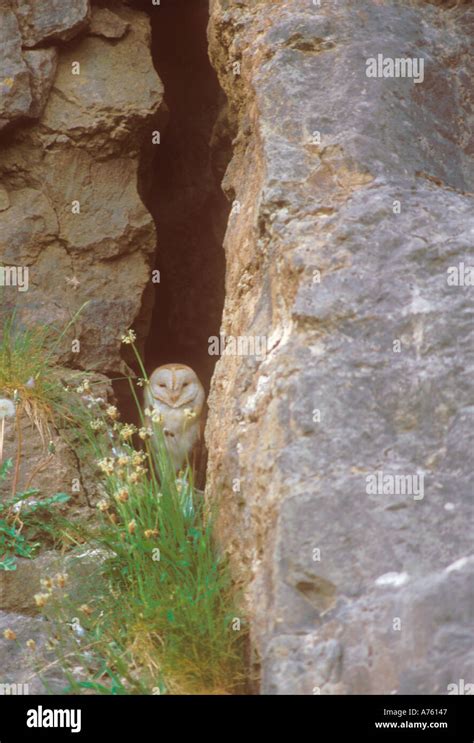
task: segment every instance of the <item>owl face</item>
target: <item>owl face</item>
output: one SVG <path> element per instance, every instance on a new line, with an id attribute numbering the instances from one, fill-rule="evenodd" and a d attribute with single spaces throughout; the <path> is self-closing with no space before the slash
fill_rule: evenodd
<path id="1" fill-rule="evenodd" d="M 172 408 L 191 407 L 200 409 L 204 400 L 204 390 L 195 372 L 189 366 L 178 364 L 169 364 L 157 368 L 150 377 L 150 384 L 149 388 L 152 398 L 159 401 Z"/>

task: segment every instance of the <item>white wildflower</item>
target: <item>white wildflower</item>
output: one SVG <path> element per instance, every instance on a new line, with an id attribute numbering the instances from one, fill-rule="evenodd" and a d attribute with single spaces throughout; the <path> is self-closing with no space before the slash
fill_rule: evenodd
<path id="1" fill-rule="evenodd" d="M 39 593 L 34 595 L 34 598 L 35 602 L 38 607 L 44 607 L 47 602 L 50 598 L 51 593 Z"/>
<path id="2" fill-rule="evenodd" d="M 0 401 L 0 420 L 9 417 L 13 417 L 15 414 L 15 405 L 11 400 L 3 397 Z"/>
<path id="3" fill-rule="evenodd" d="M 130 329 L 127 333 L 122 336 L 121 341 L 124 344 L 133 344 L 136 339 L 136 334 L 134 330 Z"/>
<path id="4" fill-rule="evenodd" d="M 105 428 L 105 424 L 103 420 L 99 419 L 98 419 L 91 421 L 89 425 L 92 430 L 97 431 L 101 430 Z"/>
<path id="5" fill-rule="evenodd" d="M 133 466 L 137 467 L 148 458 L 145 452 L 139 451 L 135 451 L 131 457 L 131 461 Z"/>
<path id="6" fill-rule="evenodd" d="M 15 405 L 10 399 L 6 398 L 0 398 L 0 418 L 1 422 L 0 435 L 0 463 L 3 459 L 3 450 L 5 430 L 5 419 L 8 417 L 13 417 L 15 414 Z"/>
<path id="7" fill-rule="evenodd" d="M 109 475 L 113 474 L 114 468 L 114 460 L 111 458 L 105 458 L 102 460 L 98 461 L 98 463 L 97 463 L 99 467 L 104 473 Z"/>
<path id="8" fill-rule="evenodd" d="M 81 395 L 85 392 L 90 392 L 91 389 L 90 386 L 89 380 L 85 379 L 84 379 L 80 385 L 76 388 L 76 392 Z"/>
<path id="9" fill-rule="evenodd" d="M 125 424 L 120 430 L 119 434 L 120 438 L 126 441 L 126 440 L 130 439 L 137 430 L 136 426 L 132 424 Z"/>
<path id="10" fill-rule="evenodd" d="M 119 418 L 119 412 L 116 406 L 111 405 L 107 407 L 106 412 L 107 416 L 108 416 L 113 420 L 115 420 Z"/>

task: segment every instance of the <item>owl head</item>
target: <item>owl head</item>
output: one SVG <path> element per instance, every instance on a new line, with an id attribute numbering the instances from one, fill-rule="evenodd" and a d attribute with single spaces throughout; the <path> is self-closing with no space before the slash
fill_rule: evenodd
<path id="1" fill-rule="evenodd" d="M 150 378 L 149 390 L 153 398 L 167 405 L 172 408 L 190 407 L 199 412 L 203 404 L 205 395 L 203 387 L 193 369 L 185 365 L 179 364 L 168 364 L 159 367 L 153 372 Z"/>

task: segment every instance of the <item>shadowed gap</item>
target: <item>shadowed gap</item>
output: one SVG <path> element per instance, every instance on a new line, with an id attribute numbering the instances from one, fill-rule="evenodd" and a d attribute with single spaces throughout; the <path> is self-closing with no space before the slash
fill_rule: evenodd
<path id="1" fill-rule="evenodd" d="M 219 333 L 224 298 L 225 258 L 222 245 L 230 207 L 220 188 L 223 170 L 217 163 L 226 165 L 230 157 L 230 147 L 224 158 L 210 148 L 214 127 L 225 98 L 209 60 L 207 50 L 208 0 L 162 0 L 161 5 L 151 11 L 154 64 L 165 86 L 165 100 L 170 113 L 168 123 L 161 137 L 161 144 L 155 146 L 151 187 L 147 205 L 155 220 L 158 233 L 156 267 L 160 272 L 160 283 L 155 285 L 154 310 L 145 350 L 146 366 L 149 373 L 160 364 L 178 362 L 192 366 L 208 391 L 216 357 L 208 355 L 208 337 Z"/>

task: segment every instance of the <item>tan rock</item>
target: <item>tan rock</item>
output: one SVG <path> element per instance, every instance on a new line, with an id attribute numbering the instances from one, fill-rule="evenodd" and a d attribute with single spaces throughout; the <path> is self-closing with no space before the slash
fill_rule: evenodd
<path id="1" fill-rule="evenodd" d="M 43 247 L 55 239 L 59 231 L 59 227 L 55 212 L 46 195 L 37 189 L 27 188 L 21 190 L 9 191 L 9 198 L 10 208 L 0 214 L 0 254 L 4 262 L 22 266 L 29 265 L 38 257 Z"/>
<path id="2" fill-rule="evenodd" d="M 56 132 L 66 134 L 83 149 L 100 152 L 101 160 L 112 153 L 123 152 L 124 143 L 130 143 L 132 151 L 136 152 L 143 128 L 158 111 L 163 100 L 163 87 L 154 69 L 149 48 L 150 40 L 149 20 L 143 15 L 129 11 L 123 14 L 131 26 L 130 31 L 119 43 L 111 44 L 102 38 L 87 37 L 72 49 L 66 49 L 60 56 L 56 80 L 41 122 L 40 135 L 46 139 Z M 73 63 L 80 63 L 80 74 L 72 74 Z"/>
<path id="3" fill-rule="evenodd" d="M 0 185 L 0 211 L 4 211 L 8 209 L 10 205 L 10 199 L 8 193 L 8 192 L 4 187 Z"/>
<path id="4" fill-rule="evenodd" d="M 89 31 L 90 35 L 98 36 L 102 36 L 107 39 L 121 39 L 130 28 L 130 24 L 115 13 L 107 8 L 100 8 L 94 7 L 92 10 L 92 17 Z"/>
<path id="5" fill-rule="evenodd" d="M 112 44 L 102 38 L 90 37 L 59 51 L 57 74 L 44 111 L 37 126 L 16 130 L 2 151 L 0 170 L 5 186 L 11 193 L 12 208 L 0 213 L 0 246 L 3 258 L 12 264 L 29 266 L 30 288 L 22 295 L 13 287 L 9 287 L 4 296 L 9 308 L 16 308 L 23 321 L 54 323 L 63 328 L 75 313 L 86 303 L 76 327 L 82 351 L 74 357 L 65 346 L 61 351 L 62 362 L 108 372 L 124 371 L 120 337 L 142 314 L 142 298 L 150 282 L 150 266 L 156 243 L 154 222 L 138 194 L 138 171 L 143 141 L 151 140 L 151 132 L 160 125 L 160 115 L 163 110 L 163 86 L 154 69 L 150 51 L 150 23 L 144 14 L 117 5 L 117 21 L 129 27 L 128 33 Z M 25 54 L 39 69 L 46 66 L 48 50 L 34 50 Z M 80 65 L 80 75 L 72 75 L 72 64 L 76 60 Z"/>
<path id="6" fill-rule="evenodd" d="M 11 459 L 15 463 L 19 451 L 20 457 L 16 489 L 17 493 L 33 488 L 38 489 L 40 498 L 53 496 L 59 492 L 66 493 L 71 499 L 59 509 L 71 516 L 80 514 L 87 518 L 93 513 L 91 509 L 98 495 L 95 463 L 89 457 L 80 457 L 81 443 L 77 438 L 78 432 L 68 428 L 65 421 L 61 421 L 56 410 L 53 419 L 29 414 L 23 409 L 19 418 L 8 418 L 5 423 L 4 460 Z M 70 388 L 70 395 L 76 399 L 75 405 L 80 403 L 75 390 L 86 377 L 90 383 L 94 397 L 101 397 L 105 402 L 114 400 L 109 380 L 101 375 L 83 373 L 64 368 L 58 369 L 57 373 L 63 385 Z M 4 502 L 10 500 L 12 494 L 13 470 L 6 479 L 0 483 L 0 500 Z M 19 322 L 26 319 L 33 325 L 33 318 L 24 318 L 19 315 Z M 84 399 L 83 404 L 87 405 L 88 401 Z"/>
<path id="7" fill-rule="evenodd" d="M 43 164 L 45 175 L 44 187 L 54 207 L 59 219 L 59 236 L 70 252 L 76 254 L 92 250 L 96 259 L 111 258 L 120 254 L 134 252 L 138 249 L 152 251 L 154 247 L 154 225 L 137 192 L 137 163 L 131 158 L 115 158 L 100 162 L 91 154 L 79 148 L 54 149 L 46 155 Z M 67 180 L 63 177 L 65 173 L 70 176 Z M 73 207 L 77 201 L 77 212 Z"/>

